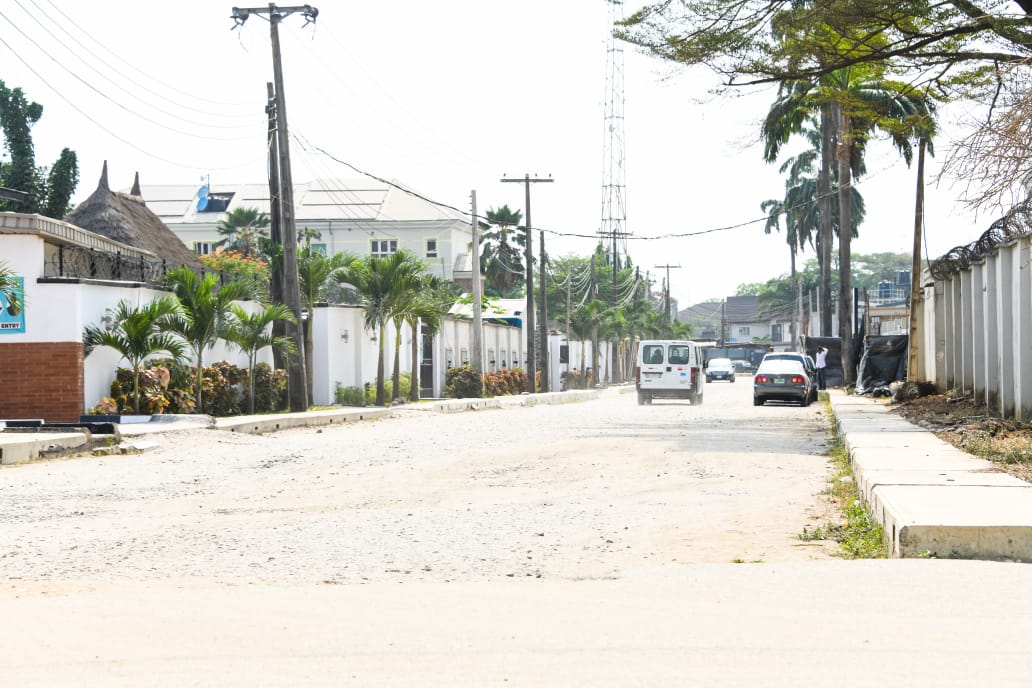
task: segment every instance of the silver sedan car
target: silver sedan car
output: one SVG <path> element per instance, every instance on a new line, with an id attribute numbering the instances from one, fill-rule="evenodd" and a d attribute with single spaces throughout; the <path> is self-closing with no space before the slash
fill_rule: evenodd
<path id="1" fill-rule="evenodd" d="M 754 375 L 754 405 L 759 406 L 770 400 L 797 402 L 802 406 L 809 406 L 813 397 L 813 383 L 802 362 L 795 360 L 763 360 Z"/>

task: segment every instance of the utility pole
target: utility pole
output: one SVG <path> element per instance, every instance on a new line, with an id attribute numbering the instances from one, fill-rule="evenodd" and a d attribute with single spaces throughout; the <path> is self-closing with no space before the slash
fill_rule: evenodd
<path id="1" fill-rule="evenodd" d="M 480 277 L 480 258 L 476 190 L 471 191 L 472 211 L 472 269 L 473 281 L 472 288 L 473 310 L 472 361 L 473 367 L 479 376 L 483 371 L 483 356 L 482 299 Z"/>
<path id="2" fill-rule="evenodd" d="M 540 267 L 539 276 L 541 311 L 542 348 L 541 387 L 543 393 L 549 392 L 549 360 L 548 321 L 547 298 L 546 259 L 544 230 L 540 234 L 540 248 L 539 255 Z"/>
<path id="3" fill-rule="evenodd" d="M 267 82 L 268 103 L 266 109 L 268 116 L 268 133 L 267 137 L 268 155 L 268 173 L 270 197 L 270 241 L 277 246 L 282 244 L 278 155 L 275 90 L 273 82 Z M 283 261 L 273 261 L 271 266 L 270 285 L 270 300 L 275 303 L 283 303 Z M 273 354 L 275 366 L 279 369 L 287 367 L 288 363 L 285 354 L 275 348 Z M 286 321 L 278 320 L 271 325 L 274 336 L 286 336 Z"/>
<path id="4" fill-rule="evenodd" d="M 666 275 L 664 295 L 664 299 L 665 303 L 664 308 L 665 312 L 665 316 L 668 320 L 672 319 L 670 312 L 670 269 L 678 269 L 682 267 L 679 265 L 658 265 L 654 267 L 662 269 L 666 269 Z"/>
<path id="5" fill-rule="evenodd" d="M 527 327 L 527 372 L 528 378 L 527 389 L 528 393 L 536 393 L 536 344 L 535 309 L 533 291 L 533 240 L 531 219 L 530 188 L 530 183 L 549 182 L 555 181 L 550 177 L 546 178 L 532 178 L 529 174 L 525 174 L 524 179 L 503 177 L 500 182 L 519 183 L 525 184 L 525 211 L 526 233 L 525 251 L 526 263 L 526 288 L 527 300 L 526 311 L 524 319 Z"/>
<path id="6" fill-rule="evenodd" d="M 241 27 L 251 15 L 268 15 L 272 49 L 278 161 L 279 212 L 283 251 L 283 302 L 294 314 L 297 323 L 286 323 L 287 336 L 294 342 L 296 351 L 290 359 L 288 376 L 290 411 L 297 412 L 308 410 L 308 402 L 300 294 L 297 258 L 297 239 L 295 222 L 286 107 L 278 30 L 279 23 L 286 17 L 299 12 L 306 18 L 306 25 L 315 21 L 319 11 L 310 5 L 283 7 L 270 4 L 265 8 L 232 8 L 232 17 L 236 23 L 233 28 Z"/>
<path id="7" fill-rule="evenodd" d="M 921 380 L 922 376 L 918 369 L 919 357 L 918 338 L 921 333 L 919 315 L 919 305 L 922 299 L 921 275 L 922 228 L 924 220 L 924 178 L 925 156 L 927 141 L 923 135 L 919 142 L 919 148 L 917 174 L 917 188 L 916 199 L 910 294 L 907 381 L 914 382 Z"/>

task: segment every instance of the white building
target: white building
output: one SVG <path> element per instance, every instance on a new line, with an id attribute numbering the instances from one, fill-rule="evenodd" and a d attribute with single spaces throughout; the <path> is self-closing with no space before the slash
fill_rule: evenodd
<path id="1" fill-rule="evenodd" d="M 456 211 L 433 203 L 395 183 L 389 184 L 364 178 L 322 179 L 294 185 L 296 229 L 299 235 L 307 229 L 319 234 L 311 243 L 329 255 L 346 252 L 358 255 L 387 255 L 402 249 L 409 249 L 427 264 L 429 272 L 462 285 L 470 281 L 469 251 L 472 237 L 470 219 Z M 270 213 L 269 189 L 267 183 L 251 184 L 199 185 L 141 185 L 140 192 L 147 206 L 190 248 L 200 254 L 208 254 L 222 237 L 217 230 L 227 213 L 239 208 L 254 208 L 263 213 Z"/>

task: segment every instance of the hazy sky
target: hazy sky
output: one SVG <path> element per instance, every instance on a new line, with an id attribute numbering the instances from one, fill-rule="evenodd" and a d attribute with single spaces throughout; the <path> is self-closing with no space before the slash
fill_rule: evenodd
<path id="1" fill-rule="evenodd" d="M 591 253 L 595 240 L 551 233 L 594 235 L 602 222 L 606 43 L 610 10 L 604 0 L 525 0 L 516 4 L 475 0 L 344 2 L 318 2 L 319 21 L 306 27 L 300 14 L 287 18 L 280 27 L 295 182 L 356 173 L 313 149 L 317 147 L 362 171 L 402 183 L 443 204 L 468 211 L 470 191 L 476 189 L 480 213 L 504 204 L 523 211 L 523 184 L 500 183 L 501 176 L 552 175 L 555 183 L 532 186 L 532 225 L 550 230 L 545 239 L 551 255 Z M 272 79 L 269 25 L 257 15 L 233 31 L 232 5 L 205 0 L 185 0 L 172 4 L 131 1 L 7 0 L 0 5 L 0 79 L 45 106 L 43 118 L 33 129 L 38 164 L 49 165 L 66 145 L 78 153 L 82 177 L 74 202 L 93 191 L 105 159 L 113 188 L 128 189 L 137 170 L 145 183 L 196 183 L 210 174 L 211 187 L 266 180 L 266 83 Z M 624 46 L 625 177 L 628 249 L 634 263 L 656 275 L 655 265 L 681 265 L 671 272 L 672 294 L 682 305 L 731 294 L 739 283 L 764 280 L 788 272 L 788 250 L 781 236 L 764 236 L 760 202 L 784 195 L 777 166 L 763 164 L 757 129 L 774 95 L 769 90 L 716 99 L 708 94 L 715 77 L 649 59 Z M 869 212 L 853 250 L 858 253 L 912 250 L 915 177 L 887 142 L 871 144 L 867 175 L 859 184 Z M 975 217 L 956 204 L 957 187 L 929 188 L 926 209 L 927 251 L 933 257 L 977 238 L 993 218 Z M 668 236 L 750 224 L 694 237 Z M 949 140 L 937 143 L 942 158 Z"/>

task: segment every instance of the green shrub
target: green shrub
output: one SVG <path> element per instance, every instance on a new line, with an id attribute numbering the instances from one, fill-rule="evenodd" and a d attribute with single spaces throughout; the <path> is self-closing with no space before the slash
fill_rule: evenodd
<path id="1" fill-rule="evenodd" d="M 367 399 L 368 385 L 364 388 L 355 386 L 345 387 L 337 383 L 335 395 L 335 400 L 337 404 L 348 406 L 365 406 L 369 405 Z"/>
<path id="2" fill-rule="evenodd" d="M 287 375 L 285 370 L 274 370 L 267 363 L 261 362 L 256 364 L 254 374 L 255 412 L 279 411 L 287 407 Z M 247 394 L 245 390 L 245 398 Z M 247 401 L 246 397 L 243 401 Z"/>
<path id="3" fill-rule="evenodd" d="M 243 395 L 242 391 L 247 382 L 247 371 L 239 368 L 225 361 L 219 361 L 205 368 L 202 376 L 204 409 L 206 413 L 215 416 L 223 416 L 236 415 L 242 412 Z"/>
<path id="4" fill-rule="evenodd" d="M 152 361 L 153 364 L 166 368 L 169 372 L 170 378 L 165 395 L 169 401 L 165 413 L 180 414 L 190 414 L 196 411 L 196 396 L 194 388 L 196 367 L 170 358 L 163 358 Z"/>
<path id="5" fill-rule="evenodd" d="M 166 392 L 170 379 L 170 374 L 167 368 L 159 365 L 154 365 L 141 371 L 139 376 L 140 406 L 139 410 L 140 414 L 162 414 L 170 403 Z M 125 368 L 117 368 L 116 377 L 110 386 L 111 398 L 114 402 L 119 414 L 129 414 L 134 413 L 133 397 L 133 370 Z"/>
<path id="6" fill-rule="evenodd" d="M 479 398 L 483 396 L 484 388 L 482 377 L 470 366 L 460 366 L 449 369 L 446 374 L 446 396 L 452 398 Z"/>

